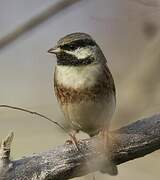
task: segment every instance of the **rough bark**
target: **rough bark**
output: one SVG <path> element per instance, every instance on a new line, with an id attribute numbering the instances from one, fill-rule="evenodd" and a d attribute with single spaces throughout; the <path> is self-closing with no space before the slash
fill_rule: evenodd
<path id="1" fill-rule="evenodd" d="M 0 171 L 1 179 L 28 180 L 52 180 L 69 179 L 75 177 L 82 176 L 95 171 L 99 170 L 104 157 L 102 149 L 103 145 L 100 136 L 99 136 L 88 139 L 80 140 L 78 144 L 80 151 L 77 151 L 76 147 L 72 144 L 65 144 L 47 152 L 42 153 L 34 155 L 17 160 L 13 161 L 9 161 L 9 153 L 5 162 L 5 166 L 0 166 Z M 133 159 L 141 157 L 154 151 L 160 149 L 160 115 L 156 115 L 151 117 L 143 119 L 129 125 L 113 131 L 110 134 L 110 140 L 109 149 L 112 161 L 118 165 L 126 162 Z M 0 152 L 5 152 L 2 150 L 6 149 L 5 145 L 9 147 L 7 143 L 3 143 L 1 146 Z M 3 158 L 3 153 L 1 153 L 0 164 L 3 164 L 4 160 Z M 8 149 L 10 152 L 10 147 Z M 12 137 L 12 135 L 8 137 Z M 8 140 L 2 141 L 4 142 Z"/>

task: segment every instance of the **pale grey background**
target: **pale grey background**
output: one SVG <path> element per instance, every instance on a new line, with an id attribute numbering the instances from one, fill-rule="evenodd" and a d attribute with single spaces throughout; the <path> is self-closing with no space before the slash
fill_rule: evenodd
<path id="1" fill-rule="evenodd" d="M 159 35 L 160 1 L 152 0 L 145 1 L 141 0 L 85 0 L 72 6 L 52 17 L 40 25 L 25 34 L 9 45 L 0 50 L 0 104 L 5 104 L 23 107 L 35 111 L 41 112 L 58 121 L 63 118 L 53 93 L 53 68 L 57 60 L 46 52 L 53 46 L 59 38 L 69 33 L 79 31 L 91 34 L 102 48 L 107 58 L 116 83 L 117 91 L 117 114 L 113 119 L 113 123 L 115 127 L 154 113 L 159 111 L 160 104 L 159 102 L 160 98 L 159 93 L 160 86 L 159 77 L 156 80 L 151 77 L 151 81 L 147 81 L 145 89 L 140 74 L 146 71 L 147 75 L 142 75 L 146 77 L 149 73 L 154 61 L 159 62 L 154 50 L 159 44 Z M 22 156 L 46 150 L 63 143 L 68 138 L 62 131 L 39 117 L 12 110 L 4 109 L 0 109 L 0 140 L 12 129 L 15 133 L 15 137 L 12 152 L 13 158 L 19 158 Z M 35 15 L 58 1 L 52 0 L 26 0 L 0 0 L 0 39 L 12 31 L 17 27 Z M 143 179 L 147 180 L 151 179 L 156 180 L 160 179 L 159 168 L 160 160 L 159 155 L 158 151 L 141 159 L 129 162 L 119 166 L 119 176 L 113 177 L 96 175 L 101 179 L 105 178 L 118 180 L 125 179 Z M 153 37 L 147 37 L 144 33 L 144 24 L 150 22 L 157 28 Z M 136 89 L 140 83 L 143 86 L 142 91 Z M 154 95 L 149 100 L 148 95 L 152 92 Z M 153 87 L 149 91 L 145 90 L 149 87 Z M 155 52 L 159 54 L 159 49 Z M 153 92 L 153 89 L 158 91 Z"/>

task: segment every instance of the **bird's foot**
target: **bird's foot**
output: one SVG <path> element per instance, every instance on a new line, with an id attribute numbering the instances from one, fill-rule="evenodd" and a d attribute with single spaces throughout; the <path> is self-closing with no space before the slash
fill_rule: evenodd
<path id="1" fill-rule="evenodd" d="M 76 147 L 77 151 L 81 151 L 80 150 L 78 146 L 78 141 L 76 137 L 77 131 L 76 131 L 72 133 L 69 133 L 69 135 L 71 139 L 66 141 L 66 144 L 70 144 L 68 145 L 72 144 Z"/>

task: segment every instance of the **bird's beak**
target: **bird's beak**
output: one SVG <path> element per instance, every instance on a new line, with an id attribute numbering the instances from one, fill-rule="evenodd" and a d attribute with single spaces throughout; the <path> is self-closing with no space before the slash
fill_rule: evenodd
<path id="1" fill-rule="evenodd" d="M 55 54 L 60 53 L 61 49 L 58 47 L 56 48 L 52 48 L 48 50 L 48 54 L 49 53 Z"/>

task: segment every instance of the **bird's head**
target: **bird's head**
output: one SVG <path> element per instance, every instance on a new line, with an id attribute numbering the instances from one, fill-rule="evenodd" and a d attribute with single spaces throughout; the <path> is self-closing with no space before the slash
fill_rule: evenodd
<path id="1" fill-rule="evenodd" d="M 57 57 L 57 64 L 59 65 L 78 66 L 83 65 L 87 65 L 93 63 L 98 63 L 104 61 L 105 61 L 104 55 L 103 54 L 96 42 L 93 40 L 91 36 L 85 33 L 72 33 L 60 39 L 55 47 L 48 50 L 49 53 L 52 53 L 56 55 Z"/>

